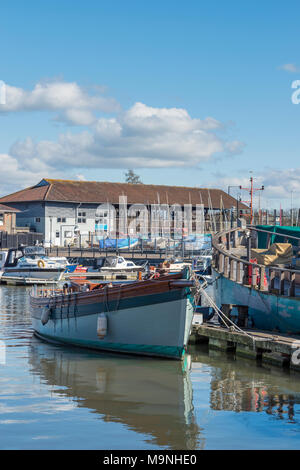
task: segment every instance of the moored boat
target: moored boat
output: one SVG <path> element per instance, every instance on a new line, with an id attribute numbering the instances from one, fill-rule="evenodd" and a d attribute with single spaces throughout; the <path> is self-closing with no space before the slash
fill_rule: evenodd
<path id="1" fill-rule="evenodd" d="M 284 243 L 279 247 L 257 247 L 258 233 L 260 229 L 250 227 L 246 229 L 238 228 L 216 234 L 213 238 L 213 280 L 214 298 L 218 307 L 225 308 L 227 314 L 233 318 L 238 316 L 238 323 L 242 326 L 249 326 L 263 330 L 276 331 L 288 334 L 300 334 L 300 271 L 293 266 L 293 259 L 289 257 L 283 258 L 284 250 L 290 250 L 289 244 Z M 257 260 L 258 254 L 264 263 L 258 264 Z M 289 237 L 295 239 L 298 245 L 298 237 Z M 240 319 L 237 311 L 241 312 Z M 286 260 L 288 264 L 282 264 Z"/>
<path id="2" fill-rule="evenodd" d="M 22 246 L 16 249 L 2 250 L 0 253 L 1 281 L 19 278 L 38 280 L 58 280 L 65 270 L 69 263 L 65 257 L 59 257 L 53 258 L 46 256 L 45 249 L 40 246 L 31 246 L 24 247 Z"/>
<path id="3" fill-rule="evenodd" d="M 98 270 L 101 272 L 131 272 L 144 271 L 146 266 L 149 263 L 146 261 L 141 265 L 137 265 L 131 260 L 127 260 L 121 256 L 109 256 L 105 258 L 104 257 L 102 265 L 98 265 Z"/>
<path id="4" fill-rule="evenodd" d="M 134 247 L 138 244 L 139 240 L 138 238 L 133 238 L 127 237 L 129 238 L 100 238 L 99 241 L 99 249 L 102 250 L 122 250 L 129 249 Z"/>
<path id="5" fill-rule="evenodd" d="M 181 359 L 184 355 L 187 347 L 197 295 L 197 281 L 192 277 L 190 269 L 186 269 L 182 272 L 171 275 L 165 275 L 155 278 L 122 284 L 71 283 L 70 287 L 63 291 L 39 290 L 35 286 L 30 294 L 33 328 L 36 335 L 50 341 L 102 350 Z"/>

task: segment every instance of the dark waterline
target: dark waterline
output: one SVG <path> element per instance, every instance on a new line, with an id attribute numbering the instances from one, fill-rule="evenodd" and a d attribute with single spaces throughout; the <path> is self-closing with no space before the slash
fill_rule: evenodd
<path id="1" fill-rule="evenodd" d="M 174 361 L 104 354 L 73 348 L 67 348 L 50 345 L 32 337 L 28 288 L 0 286 L 0 338 L 6 346 L 6 362 L 1 354 L 0 369 L 0 449 L 218 449 L 300 449 L 300 376 L 274 368 L 257 366 L 253 361 L 240 360 L 196 346 L 188 348 L 192 358 L 192 366 L 190 372 L 183 371 L 182 364 Z"/>

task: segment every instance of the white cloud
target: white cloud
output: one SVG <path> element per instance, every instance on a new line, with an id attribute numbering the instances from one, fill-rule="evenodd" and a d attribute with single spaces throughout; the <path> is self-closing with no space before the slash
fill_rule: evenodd
<path id="1" fill-rule="evenodd" d="M 167 108 L 151 107 L 139 101 L 126 110 L 122 110 L 116 100 L 104 96 L 105 89 L 96 86 L 86 91 L 76 83 L 57 80 L 50 82 L 39 82 L 29 91 L 6 84 L 6 103 L 0 106 L 0 114 L 43 111 L 53 114 L 52 119 L 64 122 L 68 125 L 84 126 L 86 130 L 79 132 L 69 132 L 61 133 L 56 140 L 34 140 L 29 136 L 25 139 L 14 142 L 8 154 L 1 154 L 0 159 L 2 166 L 2 180 L 6 188 L 14 183 L 17 188 L 32 184 L 41 177 L 62 177 L 68 172 L 69 179 L 74 174 L 76 178 L 82 179 L 86 169 L 115 168 L 150 168 L 195 167 L 217 156 L 240 153 L 244 143 L 226 137 L 226 125 L 212 117 L 192 118 L 184 108 Z M 103 117 L 103 113 L 109 113 L 114 116 Z"/>
<path id="2" fill-rule="evenodd" d="M 270 200 L 270 206 L 279 208 L 281 202 L 283 206 L 290 207 L 291 197 L 295 203 L 300 204 L 300 168 L 293 168 L 279 169 L 265 168 L 259 172 L 258 172 L 253 175 L 255 188 L 259 188 L 263 185 L 265 190 L 261 193 L 261 197 L 265 200 Z M 249 192 L 239 190 L 238 186 L 250 189 L 249 177 L 245 176 L 245 171 L 239 175 L 228 176 L 220 175 L 215 175 L 215 180 L 211 182 L 211 186 L 217 186 L 221 187 L 227 192 L 229 186 L 234 186 L 231 189 L 231 193 L 234 197 L 241 193 L 242 199 L 250 200 Z M 258 192 L 255 191 L 255 197 L 258 198 Z M 291 196 L 291 190 L 293 193 Z"/>
<path id="3" fill-rule="evenodd" d="M 120 107 L 116 100 L 101 95 L 99 89 L 93 94 L 87 92 L 75 82 L 71 82 L 55 81 L 56 82 L 37 83 L 33 90 L 29 91 L 6 84 L 5 91 L 6 89 L 5 104 L 0 106 L 0 113 L 4 113 L 22 111 L 46 111 L 59 112 L 55 120 L 59 120 L 78 125 L 90 125 L 96 118 L 91 111 L 100 111 L 108 113 L 119 111 Z"/>
<path id="4" fill-rule="evenodd" d="M 136 103 L 128 110 L 113 118 L 100 118 L 86 131 L 75 134 L 70 132 L 60 135 L 57 141 L 40 141 L 35 143 L 30 137 L 23 141 L 16 142 L 11 148 L 11 155 L 18 160 L 22 160 L 23 164 L 33 158 L 37 158 L 51 167 L 62 170 L 71 166 L 79 168 L 131 168 L 196 167 L 201 163 L 210 159 L 216 154 L 223 152 L 228 153 L 235 153 L 242 148 L 242 143 L 237 141 L 228 142 L 219 136 L 217 132 L 223 125 L 212 117 L 203 120 L 191 118 L 186 110 L 174 108 L 157 108 L 149 107 L 142 103 Z"/>
<path id="5" fill-rule="evenodd" d="M 286 63 L 288 64 L 284 64 L 278 68 L 282 69 L 280 70 L 284 70 L 291 73 L 295 73 L 300 71 L 300 67 L 297 66 L 293 63 Z"/>
<path id="6" fill-rule="evenodd" d="M 0 188 L 0 193 L 2 196 L 10 193 L 14 190 L 21 189 L 27 186 L 31 186 L 44 177 L 49 171 L 57 177 L 62 176 L 54 169 L 50 167 L 38 158 L 26 159 L 23 165 L 22 159 L 18 159 L 6 154 L 0 154 L 0 165 L 1 169 Z"/>

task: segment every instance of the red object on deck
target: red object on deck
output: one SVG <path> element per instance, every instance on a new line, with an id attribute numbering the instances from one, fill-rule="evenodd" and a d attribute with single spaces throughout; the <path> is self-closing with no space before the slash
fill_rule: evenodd
<path id="1" fill-rule="evenodd" d="M 87 269 L 89 268 L 79 265 L 78 265 L 74 271 L 74 273 L 83 272 L 87 272 Z M 82 276 L 78 277 L 74 276 L 70 276 L 70 279 L 75 280 L 85 280 L 87 279 L 86 276 Z"/>
<path id="2" fill-rule="evenodd" d="M 252 285 L 252 277 L 253 269 L 257 270 L 256 271 L 257 276 L 256 277 L 256 284 L 259 285 L 260 283 L 260 277 L 259 273 L 258 268 L 254 267 L 251 265 L 249 265 L 248 268 L 248 274 L 249 284 Z M 264 286 L 267 287 L 268 285 L 266 273 L 264 273 Z M 257 260 L 255 257 L 254 259 L 250 259 L 250 263 L 252 263 L 257 264 Z"/>

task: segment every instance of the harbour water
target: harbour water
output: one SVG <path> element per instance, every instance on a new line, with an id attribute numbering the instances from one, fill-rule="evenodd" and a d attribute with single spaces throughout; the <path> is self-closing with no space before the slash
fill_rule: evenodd
<path id="1" fill-rule="evenodd" d="M 28 288 L 0 286 L 0 337 L 2 349 L 0 359 L 0 449 L 163 449 L 298 449 L 300 445 L 300 374 L 290 372 L 275 368 L 258 366 L 252 361 L 242 360 L 197 346 L 190 346 L 191 367 L 189 371 L 177 361 L 104 354 L 75 348 L 68 348 L 48 344 L 32 337 L 28 292 Z"/>

